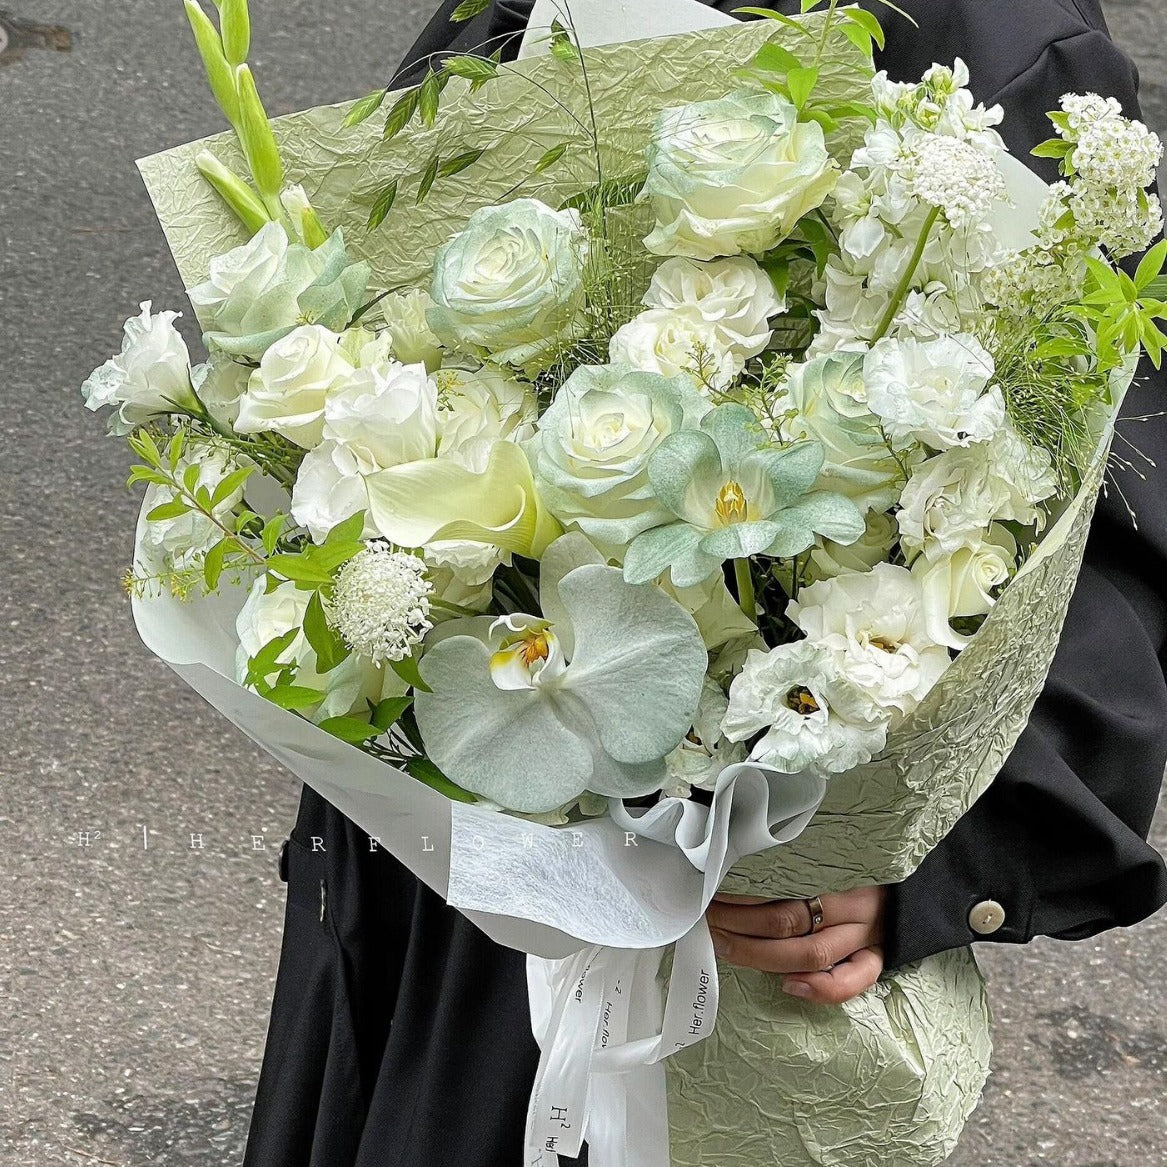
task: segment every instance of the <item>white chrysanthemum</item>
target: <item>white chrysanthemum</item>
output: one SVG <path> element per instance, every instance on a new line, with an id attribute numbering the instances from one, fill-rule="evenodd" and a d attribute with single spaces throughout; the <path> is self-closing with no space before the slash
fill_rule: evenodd
<path id="1" fill-rule="evenodd" d="M 968 141 L 937 134 L 924 134 L 909 140 L 901 173 L 916 198 L 929 205 L 938 208 L 952 227 L 959 229 L 982 223 L 988 216 L 995 201 L 1005 194 L 1004 180 L 992 157 Z"/>
<path id="2" fill-rule="evenodd" d="M 339 569 L 329 607 L 329 621 L 354 651 L 375 661 L 406 659 L 433 625 L 429 618 L 432 584 L 426 577 L 425 561 L 408 553 L 396 551 L 384 543 L 372 543 Z"/>
<path id="3" fill-rule="evenodd" d="M 722 728 L 729 741 L 743 741 L 763 730 L 767 731 L 752 749 L 750 757 L 785 773 L 796 773 L 813 767 L 823 773 L 840 773 L 871 760 L 885 744 L 888 721 L 885 712 L 874 708 L 861 691 L 841 675 L 828 648 L 806 641 L 797 641 L 766 652 L 750 650 L 740 674 L 733 680 Z"/>

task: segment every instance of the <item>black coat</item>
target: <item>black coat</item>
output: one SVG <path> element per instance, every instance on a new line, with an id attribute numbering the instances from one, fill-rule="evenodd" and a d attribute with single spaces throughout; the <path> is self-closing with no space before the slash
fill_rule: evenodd
<path id="1" fill-rule="evenodd" d="M 518 1162 L 526 1104 L 538 1053 L 529 1029 L 523 955 L 495 945 L 312 791 L 306 788 L 284 866 L 289 889 L 284 943 L 245 1167 L 507 1167 Z M 1167 901 L 1167 869 L 1146 841 L 1167 756 L 1167 478 L 1167 418 L 1135 419 L 1167 409 L 1167 376 L 1145 366 L 1127 398 L 1119 431 L 1163 470 L 1117 472 L 1099 507 L 1057 657 L 1028 728 L 987 792 L 910 878 L 889 889 L 886 954 L 889 969 L 978 940 L 1025 942 L 1040 934 L 1076 940 L 1145 918 Z M 1130 116 L 1138 116 L 1137 75 L 1131 61 L 1112 44 L 1095 0 L 900 0 L 920 24 L 918 30 L 869 1 L 882 16 L 889 38 L 881 63 L 897 79 L 917 79 L 932 62 L 967 61 L 978 99 L 1005 106 L 1004 136 L 1013 151 L 1051 179 L 1050 163 L 1028 158 L 1030 148 L 1051 133 L 1045 116 L 1069 90 L 1117 96 Z M 450 49 L 469 49 L 523 27 L 530 0 L 506 0 L 466 26 L 447 23 L 457 0 L 447 0 L 407 57 L 407 64 Z M 969 909 L 988 898 L 1004 906 L 1004 924 L 987 938 L 969 928 Z M 731 11 L 741 0 L 722 0 L 714 6 Z"/>

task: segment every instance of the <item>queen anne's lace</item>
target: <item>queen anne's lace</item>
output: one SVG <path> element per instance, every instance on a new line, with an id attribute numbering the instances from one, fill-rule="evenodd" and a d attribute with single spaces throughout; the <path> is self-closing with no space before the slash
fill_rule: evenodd
<path id="1" fill-rule="evenodd" d="M 1004 181 L 991 155 L 964 140 L 936 134 L 924 134 L 907 141 L 901 174 L 908 182 L 914 196 L 926 204 L 940 209 L 951 226 L 958 229 L 979 223 L 987 216 L 995 201 L 1006 193 Z"/>
<path id="2" fill-rule="evenodd" d="M 328 612 L 331 623 L 354 651 L 379 663 L 384 660 L 401 660 L 411 655 L 414 648 L 433 626 L 429 618 L 432 583 L 426 578 L 424 561 L 408 553 L 395 551 L 385 543 L 374 542 L 340 568 Z"/>

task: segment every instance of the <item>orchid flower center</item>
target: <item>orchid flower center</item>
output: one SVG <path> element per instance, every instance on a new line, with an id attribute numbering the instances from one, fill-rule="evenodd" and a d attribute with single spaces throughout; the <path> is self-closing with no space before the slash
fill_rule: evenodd
<path id="1" fill-rule="evenodd" d="M 537 617 L 504 617 L 496 622 L 495 629 L 504 628 L 510 633 L 504 636 L 490 659 L 489 665 L 492 678 L 498 688 L 506 690 L 527 689 L 551 682 L 561 676 L 566 666 L 559 640 L 548 622 Z"/>
<path id="2" fill-rule="evenodd" d="M 732 480 L 723 485 L 717 496 L 714 509 L 717 520 L 723 526 L 728 526 L 746 521 L 747 514 L 747 500 L 743 489 L 740 483 Z"/>

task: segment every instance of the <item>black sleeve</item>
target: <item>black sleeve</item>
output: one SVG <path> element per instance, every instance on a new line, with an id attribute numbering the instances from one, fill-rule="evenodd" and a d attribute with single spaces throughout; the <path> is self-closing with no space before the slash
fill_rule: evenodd
<path id="1" fill-rule="evenodd" d="M 1162 416 L 1138 419 L 1167 409 L 1167 376 L 1144 363 L 1122 409 L 1113 461 L 1133 462 L 1134 468 L 1113 470 L 1092 526 L 1084 563 L 1052 670 L 1029 724 L 999 775 L 981 798 L 910 878 L 889 889 L 885 957 L 890 969 L 979 939 L 1023 943 L 1040 934 L 1071 940 L 1140 921 L 1167 902 L 1167 875 L 1162 858 L 1146 842 L 1167 758 L 1167 689 L 1163 670 L 1167 620 L 1167 424 Z M 1051 133 L 1045 116 L 1065 93 L 1090 91 L 1118 97 L 1128 115 L 1138 117 L 1137 73 L 1101 27 L 1083 28 L 1050 44 L 990 100 L 1004 105 L 1009 146 L 1020 156 Z M 969 910 L 986 899 L 1004 907 L 1004 924 L 992 935 L 980 936 L 969 926 Z"/>

